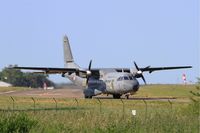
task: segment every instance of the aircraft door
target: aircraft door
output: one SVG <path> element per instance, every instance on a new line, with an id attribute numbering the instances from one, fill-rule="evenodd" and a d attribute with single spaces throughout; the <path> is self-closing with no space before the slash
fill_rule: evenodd
<path id="1" fill-rule="evenodd" d="M 112 90 L 113 88 L 114 90 L 114 80 L 111 80 L 111 86 L 110 84 Z"/>
<path id="2" fill-rule="evenodd" d="M 119 77 L 116 82 L 116 88 L 115 86 L 116 90 L 122 90 L 124 88 L 124 84 L 123 77 Z"/>

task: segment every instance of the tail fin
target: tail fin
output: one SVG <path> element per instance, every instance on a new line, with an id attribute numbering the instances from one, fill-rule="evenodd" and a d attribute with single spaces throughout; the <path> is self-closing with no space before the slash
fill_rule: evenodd
<path id="1" fill-rule="evenodd" d="M 63 41 L 64 56 L 64 59 L 65 67 L 70 68 L 81 68 L 75 63 L 74 62 L 74 61 L 70 46 L 69 41 L 67 36 L 65 34 Z"/>

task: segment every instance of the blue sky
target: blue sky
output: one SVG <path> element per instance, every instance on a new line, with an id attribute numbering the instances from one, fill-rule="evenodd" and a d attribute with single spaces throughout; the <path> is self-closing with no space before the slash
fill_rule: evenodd
<path id="1" fill-rule="evenodd" d="M 99 1 L 89 0 L 57 0 L 28 0 L 7 0 L 5 1 L 0 1 L 0 44 L 1 48 L 0 57 L 0 69 L 10 64 L 17 64 L 20 66 L 37 66 L 60 67 L 64 67 L 63 58 L 62 40 L 65 33 L 69 37 L 75 60 L 81 67 L 87 67 L 90 59 L 93 59 L 93 67 L 133 67 L 133 61 L 136 61 L 139 66 L 144 67 L 150 65 L 153 67 L 162 66 L 193 65 L 193 68 L 189 70 L 181 70 L 157 72 L 150 74 L 144 74 L 148 83 L 180 83 L 182 74 L 186 72 L 188 81 L 195 81 L 200 74 L 199 67 L 199 48 L 200 43 L 199 34 L 199 4 L 198 0 L 126 0 L 103 0 Z M 49 77 L 57 82 L 67 81 L 58 75 Z"/>

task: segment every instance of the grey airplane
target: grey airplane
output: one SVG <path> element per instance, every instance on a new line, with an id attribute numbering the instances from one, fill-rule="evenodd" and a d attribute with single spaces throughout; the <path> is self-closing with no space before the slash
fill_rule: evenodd
<path id="1" fill-rule="evenodd" d="M 138 67 L 138 66 L 134 61 L 135 69 L 125 68 L 92 68 L 92 60 L 90 61 L 89 66 L 88 68 L 82 68 L 77 65 L 74 61 L 69 42 L 67 36 L 64 36 L 63 44 L 64 48 L 64 59 L 65 67 L 63 68 L 38 67 L 12 67 L 15 69 L 19 69 L 34 70 L 39 71 L 35 73 L 52 74 L 61 74 L 63 78 L 64 77 L 68 78 L 70 80 L 75 84 L 82 87 L 83 89 L 84 94 L 85 98 L 91 98 L 94 96 L 102 94 L 113 95 L 114 100 L 115 99 L 119 99 L 123 94 L 127 98 L 137 92 L 140 86 L 138 81 L 137 78 L 142 78 L 142 79 L 146 85 L 146 81 L 143 75 L 143 72 L 147 72 L 151 73 L 155 71 L 164 70 L 181 69 L 188 68 L 192 68 L 192 66 L 187 66 L 165 67 L 153 67 L 149 66 L 142 68 Z"/>

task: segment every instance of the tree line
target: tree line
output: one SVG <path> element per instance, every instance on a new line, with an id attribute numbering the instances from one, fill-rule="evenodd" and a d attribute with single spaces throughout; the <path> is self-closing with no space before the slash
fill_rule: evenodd
<path id="1" fill-rule="evenodd" d="M 39 74 L 27 72 L 23 72 L 20 70 L 15 69 L 11 69 L 8 67 L 9 68 L 4 68 L 0 73 L 0 80 L 11 84 L 14 86 L 21 87 L 29 87 L 36 88 L 43 87 L 44 83 L 48 84 L 46 85 L 49 86 L 54 86 L 54 83 L 48 79 L 46 75 L 42 74 Z"/>

